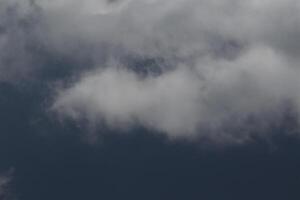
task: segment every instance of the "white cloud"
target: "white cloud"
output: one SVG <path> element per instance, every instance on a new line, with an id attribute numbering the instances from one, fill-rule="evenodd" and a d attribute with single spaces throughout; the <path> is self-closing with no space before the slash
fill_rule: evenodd
<path id="1" fill-rule="evenodd" d="M 300 75 L 297 56 L 300 51 L 300 47 L 297 42 L 300 32 L 300 26 L 297 22 L 299 18 L 299 3 L 295 1 L 238 1 L 234 0 L 218 1 L 196 1 L 192 0 L 184 1 L 132 1 L 119 12 L 104 16 L 82 17 L 79 25 L 73 30 L 72 34 L 79 34 L 86 40 L 97 42 L 104 42 L 121 47 L 132 54 L 140 56 L 164 58 L 172 68 L 160 75 L 141 78 L 137 73 L 124 68 L 129 66 L 116 67 L 107 62 L 105 70 L 102 65 L 96 70 L 86 75 L 71 87 L 61 91 L 53 107 L 64 115 L 76 118 L 86 118 L 94 124 L 104 120 L 109 126 L 118 128 L 137 123 L 154 130 L 165 132 L 172 137 L 193 135 L 211 137 L 229 137 L 230 133 L 223 131 L 229 126 L 243 129 L 237 138 L 246 138 L 250 128 L 246 121 L 251 115 L 260 119 L 260 126 L 267 126 L 269 118 L 281 118 L 282 105 L 288 102 L 300 106 L 300 101 L 298 88 L 299 84 L 298 76 Z M 111 56 L 116 63 L 115 51 L 111 51 Z M 146 67 L 141 64 L 140 68 Z"/>
<path id="2" fill-rule="evenodd" d="M 198 112 L 200 111 L 197 105 L 199 100 L 199 94 L 201 85 L 199 81 L 190 71 L 183 69 L 164 74 L 158 77 L 140 78 L 135 74 L 123 69 L 109 68 L 101 72 L 86 77 L 71 89 L 63 93 L 56 103 L 54 107 L 62 112 L 66 112 L 75 117 L 81 114 L 81 110 L 91 121 L 95 117 L 103 118 L 108 124 L 113 126 L 123 124 L 129 124 L 139 122 L 149 127 L 164 131 L 177 133 L 184 132 L 191 132 L 194 130 L 198 120 Z"/>
<path id="3" fill-rule="evenodd" d="M 68 55 L 79 60 L 89 52 L 87 57 L 92 60 L 93 69 L 68 88 L 61 88 L 53 107 L 58 113 L 78 119 L 85 118 L 96 125 L 100 120 L 115 128 L 126 127 L 136 123 L 155 130 L 165 132 L 172 137 L 198 135 L 228 137 L 228 126 L 238 127 L 242 129 L 239 138 L 246 138 L 250 128 L 247 119 L 251 116 L 259 119 L 261 127 L 267 126 L 270 119 L 281 118 L 282 107 L 287 101 L 300 109 L 299 75 L 300 35 L 300 2 L 296 0 L 251 0 L 247 1 L 231 0 L 164 0 L 133 0 L 105 1 L 37 0 L 35 5 L 40 8 L 40 20 L 36 34 L 41 45 L 60 55 Z M 130 70 L 136 64 L 138 69 L 149 67 L 144 63 L 137 60 L 162 60 L 164 64 L 156 63 L 162 70 L 161 74 L 141 76 L 136 70 Z M 15 38 L 27 38 L 12 34 L 6 34 L 3 41 L 7 43 L 3 48 L 14 44 Z M 21 63 L 29 57 L 24 50 L 25 54 L 17 59 Z M 129 58 L 133 58 L 133 62 L 123 62 Z M 17 73 L 23 68 L 15 67 Z"/>
<path id="4" fill-rule="evenodd" d="M 247 127 L 246 118 L 252 116 L 261 117 L 261 124 L 267 123 L 266 114 L 272 115 L 273 118 L 279 117 L 282 110 L 282 104 L 290 100 L 294 103 L 299 102 L 299 94 L 297 86 L 299 85 L 298 75 L 300 74 L 299 69 L 286 67 L 284 59 L 270 48 L 258 48 L 251 50 L 233 61 L 229 61 L 224 59 L 201 62 L 201 59 L 194 68 L 186 66 L 178 66 L 174 69 L 159 76 L 142 78 L 134 72 L 111 66 L 104 70 L 100 70 L 86 75 L 72 87 L 63 91 L 58 97 L 53 108 L 63 114 L 77 119 L 86 118 L 91 122 L 96 124 L 104 120 L 110 127 L 121 128 L 137 123 L 154 130 L 164 132 L 173 137 L 199 136 L 214 137 L 217 132 L 222 132 L 226 123 L 231 122 L 235 126 Z M 247 137 L 244 130 L 240 132 L 240 137 Z M 201 133 L 200 129 L 210 129 Z M 227 137 L 227 135 L 218 135 L 218 137 Z M 213 135 L 200 135 L 209 133 Z"/>

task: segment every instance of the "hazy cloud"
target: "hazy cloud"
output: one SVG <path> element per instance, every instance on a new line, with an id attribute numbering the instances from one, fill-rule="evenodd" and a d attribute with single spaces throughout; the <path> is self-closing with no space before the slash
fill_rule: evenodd
<path id="1" fill-rule="evenodd" d="M 0 52 L 0 80 L 13 81 L 19 78 L 24 77 L 30 74 L 35 68 L 34 64 L 34 60 L 37 55 L 35 55 L 31 52 L 31 48 L 33 48 L 36 43 L 35 41 L 37 38 L 35 37 L 36 25 L 37 21 L 36 10 L 28 1 L 17 2 L 19 1 L 0 1 Z"/>
<path id="2" fill-rule="evenodd" d="M 8 172 L 0 175 L 0 199 L 5 200 L 9 200 L 13 199 L 12 196 L 12 194 L 10 192 L 10 184 L 12 179 L 11 174 L 12 176 L 11 170 Z"/>

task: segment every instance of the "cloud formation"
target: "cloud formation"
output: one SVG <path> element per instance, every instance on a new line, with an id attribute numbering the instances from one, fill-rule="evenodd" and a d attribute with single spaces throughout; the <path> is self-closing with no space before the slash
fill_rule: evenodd
<path id="1" fill-rule="evenodd" d="M 168 0 L 164 1 L 152 0 L 133 0 L 105 1 L 37 0 L 26 6 L 19 6 L 18 13 L 25 13 L 33 19 L 38 19 L 34 24 L 34 28 L 29 28 L 30 35 L 35 32 L 34 42 L 41 48 L 53 53 L 63 59 L 70 58 L 75 62 L 86 66 L 84 73 L 80 73 L 75 80 L 66 83 L 67 87 L 60 88 L 52 109 L 64 116 L 76 119 L 86 119 L 93 124 L 104 123 L 113 128 L 123 128 L 138 124 L 153 130 L 166 133 L 172 137 L 200 136 L 218 138 L 247 139 L 252 129 L 264 129 L 274 122 L 282 120 L 287 103 L 296 111 L 300 109 L 299 75 L 300 33 L 300 3 L 295 0 L 252 0 L 248 1 L 228 0 L 223 1 L 213 0 Z M 39 60 L 34 53 L 29 55 L 24 49 L 24 56 L 13 59 L 20 62 L 32 58 L 26 66 L 36 65 Z M 8 44 L 2 47 L 12 46 L 17 37 L 13 34 L 4 34 L 2 41 Z M 20 37 L 27 45 L 29 35 L 22 32 Z M 21 67 L 12 67 L 18 72 L 25 70 Z M 238 136 L 232 135 L 235 129 L 240 130 Z M 15 27 L 10 22 L 8 27 Z M 6 60 L 0 57 L 1 63 Z M 2 63 L 0 70 L 6 65 Z M 7 70 L 1 70 L 2 74 Z M 253 125 L 253 117 L 256 121 Z"/>
<path id="2" fill-rule="evenodd" d="M 199 61 L 195 67 L 183 66 L 178 66 L 174 69 L 157 76 L 140 77 L 136 73 L 122 67 L 112 67 L 87 74 L 72 87 L 62 91 L 54 105 L 54 109 L 75 119 L 86 118 L 93 123 L 103 120 L 112 127 L 122 128 L 126 125 L 137 123 L 158 131 L 166 132 L 171 136 L 187 136 L 211 133 L 212 135 L 223 132 L 227 126 L 246 129 L 240 131 L 240 137 L 247 137 L 248 126 L 247 121 L 251 116 L 261 120 L 260 125 L 268 125 L 270 116 L 274 119 L 279 120 L 284 108 L 285 103 L 291 103 L 299 106 L 298 77 L 299 69 L 286 67 L 284 60 L 271 49 L 267 48 L 252 49 L 233 61 L 223 60 L 211 60 L 203 62 Z M 221 137 L 228 137 L 231 133 L 224 133 Z M 212 131 L 199 131 L 204 128 Z"/>

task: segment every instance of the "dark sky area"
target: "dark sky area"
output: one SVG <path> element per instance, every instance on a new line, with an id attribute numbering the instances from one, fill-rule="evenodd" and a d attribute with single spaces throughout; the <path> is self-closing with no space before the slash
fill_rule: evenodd
<path id="1" fill-rule="evenodd" d="M 43 103 L 39 89 L 17 88 L 1 84 L 1 137 L 0 153 L 1 159 L 0 169 L 4 173 L 11 169 L 12 178 L 9 191 L 20 200 L 56 199 L 179 199 L 298 199 L 300 195 L 299 187 L 300 179 L 300 141 L 297 137 L 284 135 L 285 127 L 280 130 L 273 130 L 276 134 L 267 140 L 256 138 L 246 144 L 230 146 L 214 147 L 210 144 L 185 141 L 170 141 L 163 135 L 154 135 L 142 128 L 137 128 L 129 133 L 115 132 L 107 130 L 100 130 L 101 136 L 96 143 L 91 144 L 82 138 L 83 129 L 70 122 L 62 124 L 54 122 L 42 113 L 41 107 Z"/>
<path id="2" fill-rule="evenodd" d="M 260 4 L 254 0 L 248 2 L 231 0 L 217 1 L 180 0 L 176 1 L 125 0 L 121 1 L 37 0 L 19 2 L 15 0 L 0 0 L 0 200 L 173 200 L 300 200 L 300 132 L 299 125 L 300 93 L 299 68 L 300 4 L 293 0 L 281 1 L 262 0 Z"/>

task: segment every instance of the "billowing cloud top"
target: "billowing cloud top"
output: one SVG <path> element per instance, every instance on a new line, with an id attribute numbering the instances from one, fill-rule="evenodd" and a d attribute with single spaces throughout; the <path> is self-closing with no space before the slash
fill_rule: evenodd
<path id="1" fill-rule="evenodd" d="M 104 123 L 112 128 L 127 128 L 137 124 L 156 131 L 165 133 L 172 137 L 203 136 L 217 139 L 224 138 L 238 140 L 246 140 L 254 129 L 266 129 L 272 122 L 281 120 L 288 104 L 298 111 L 300 107 L 299 75 L 300 33 L 300 2 L 296 0 L 251 0 L 247 1 L 229 0 L 220 1 L 216 0 L 127 0 L 101 1 L 41 0 L 24 3 L 4 1 L 5 16 L 0 23 L 0 49 L 10 49 L 15 46 L 19 53 L 13 63 L 8 62 L 10 58 L 15 58 L 15 52 L 6 51 L 0 58 L 2 74 L 6 72 L 7 65 L 11 66 L 9 75 L 14 77 L 14 72 L 32 71 L 43 60 L 35 54 L 41 50 L 64 59 L 71 58 L 72 62 L 86 66 L 66 86 L 57 88 L 58 92 L 52 109 L 62 115 L 79 120 L 83 119 L 94 125 Z M 12 20 L 7 19 L 12 7 L 18 15 Z M 21 28 L 14 23 L 28 22 Z M 35 51 L 27 49 L 34 43 Z M 239 130 L 237 135 L 233 130 Z"/>

